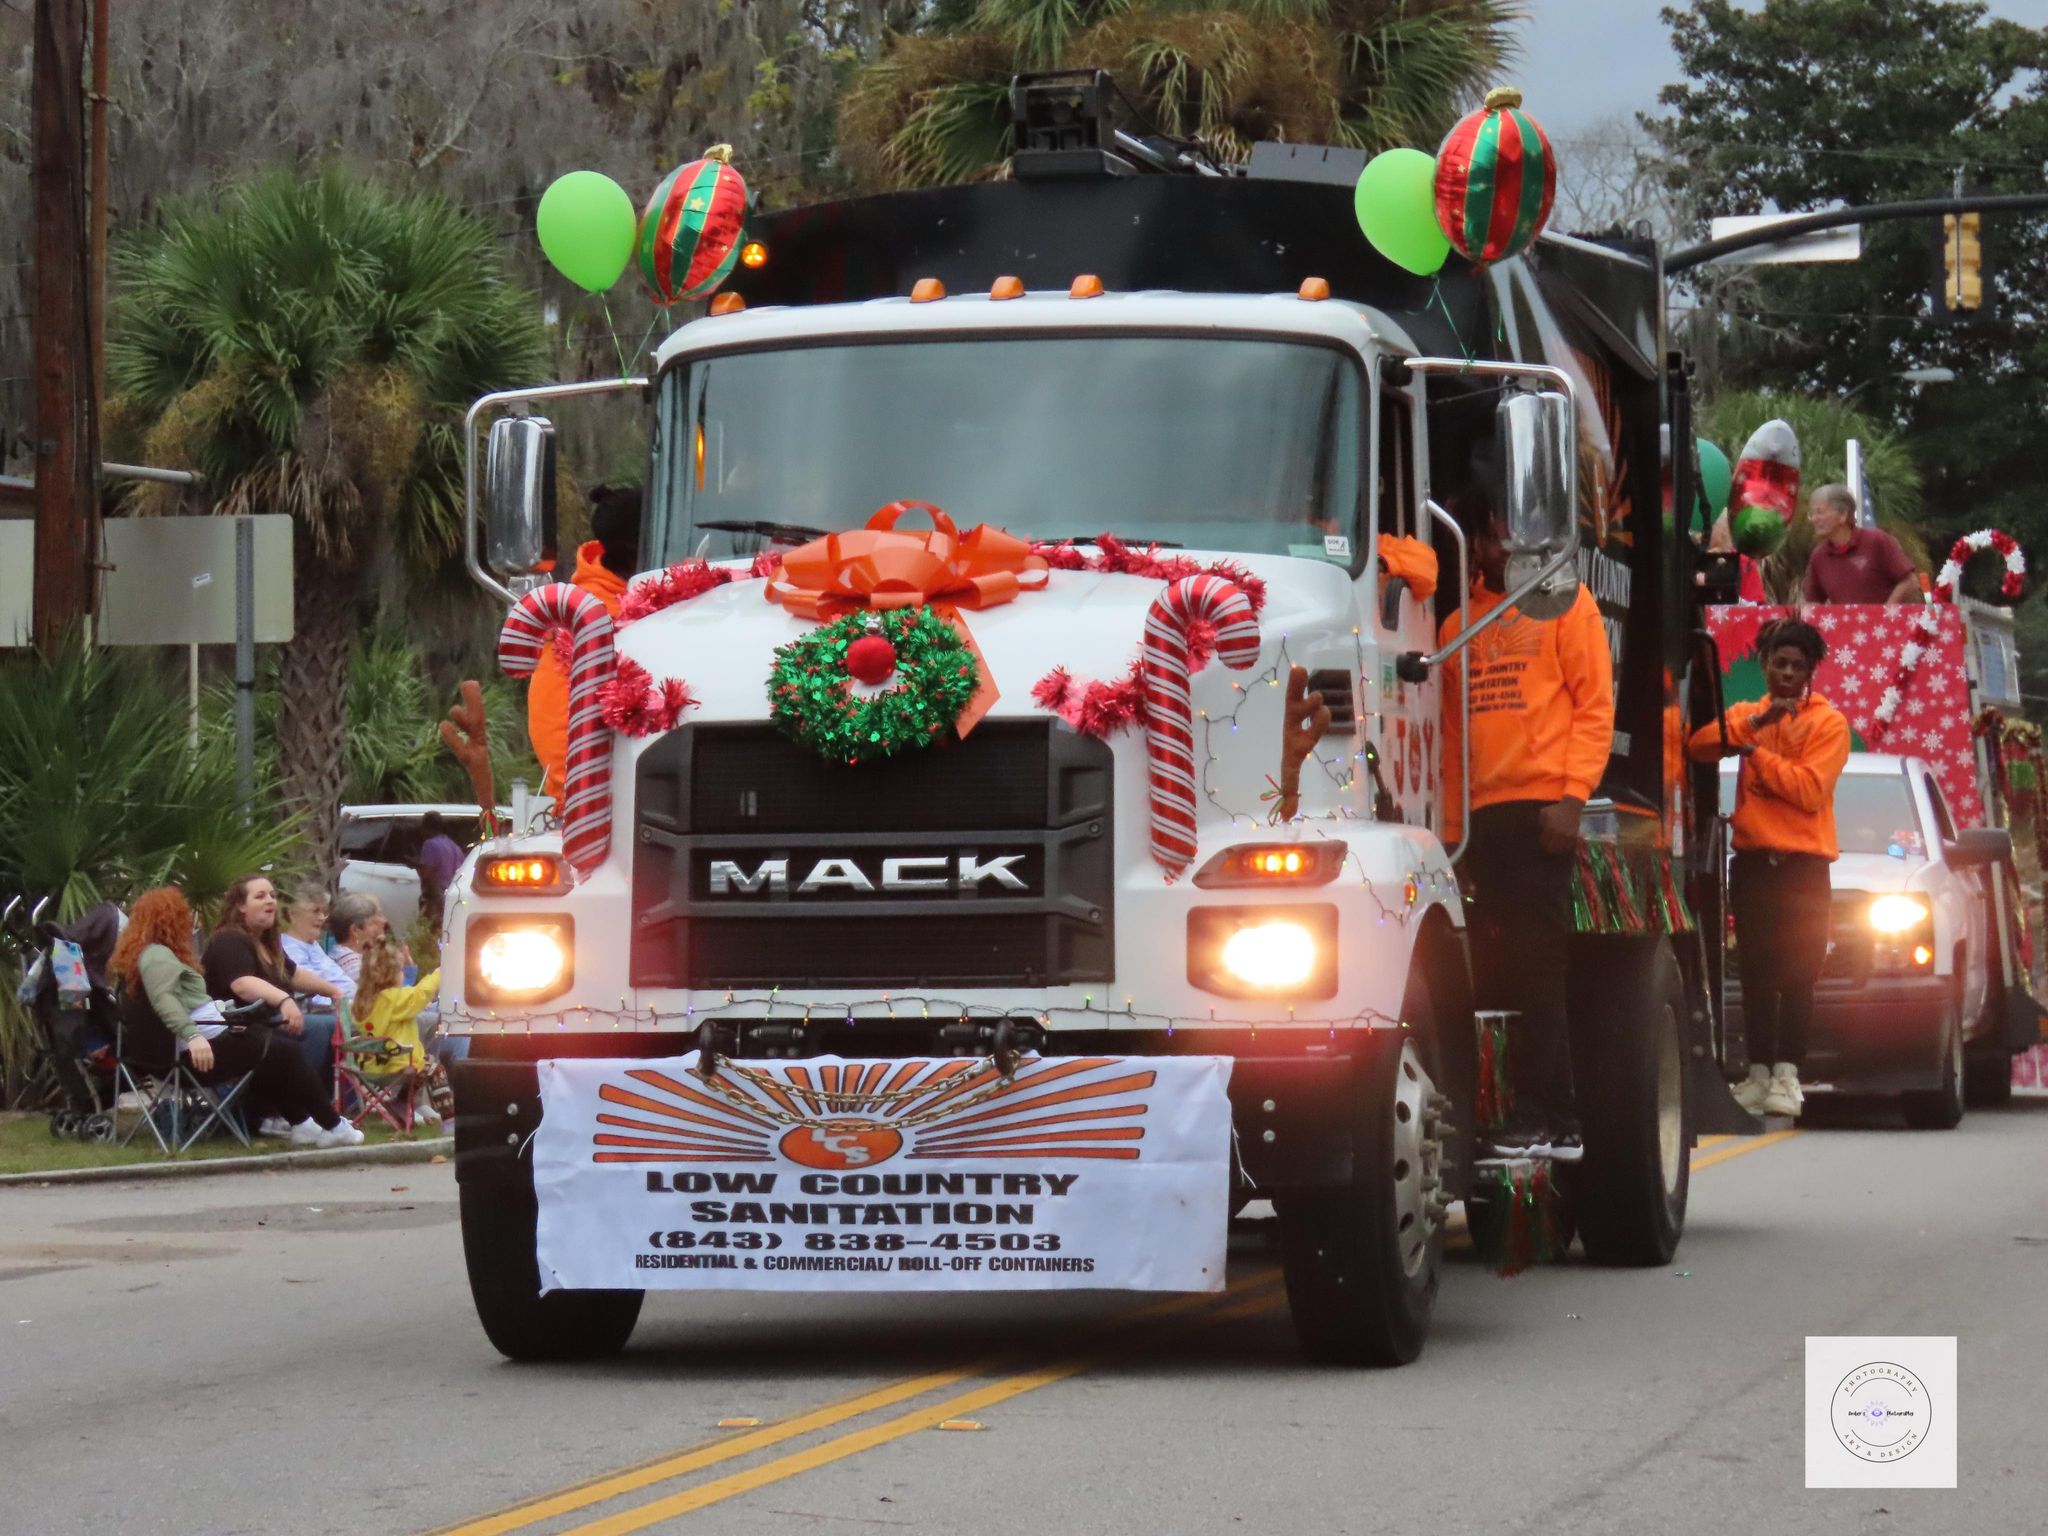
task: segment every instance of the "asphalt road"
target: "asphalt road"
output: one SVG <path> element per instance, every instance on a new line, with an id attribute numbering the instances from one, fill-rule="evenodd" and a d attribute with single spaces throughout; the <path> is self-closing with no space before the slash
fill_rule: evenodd
<path id="1" fill-rule="evenodd" d="M 656 1296 L 625 1358 L 596 1367 L 512 1367 L 495 1356 L 473 1323 L 462 1273 L 451 1169 L 432 1165 L 0 1192 L 0 1533 L 252 1533 L 553 1533 L 857 1531 L 927 1533 L 1457 1533 L 2034 1532 L 2048 1522 L 2039 1429 L 2048 1391 L 2048 1097 L 2023 1098 L 1949 1133 L 1913 1133 L 1873 1121 L 1701 1148 L 1687 1239 L 1671 1268 L 1617 1273 L 1570 1262 L 1502 1281 L 1469 1261 L 1451 1267 L 1431 1344 L 1419 1364 L 1390 1374 L 1312 1369 L 1297 1358 L 1264 1244 L 1240 1240 L 1225 1297 L 793 1298 Z M 1949 1491 L 1807 1491 L 1802 1484 L 1803 1335 L 1957 1334 L 1961 1486 Z"/>

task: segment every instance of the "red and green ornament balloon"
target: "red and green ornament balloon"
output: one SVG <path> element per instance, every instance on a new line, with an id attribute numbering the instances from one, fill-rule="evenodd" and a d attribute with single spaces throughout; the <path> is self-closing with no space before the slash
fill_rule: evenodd
<path id="1" fill-rule="evenodd" d="M 658 305 L 665 308 L 679 301 L 706 298 L 720 286 L 736 265 L 742 242 L 747 196 L 744 180 L 731 165 L 731 147 L 720 144 L 708 149 L 703 157 L 680 166 L 663 179 L 650 198 L 641 218 L 634 256 L 641 276 Z"/>
<path id="2" fill-rule="evenodd" d="M 1796 435 L 1786 420 L 1773 419 L 1759 426 L 1746 441 L 1734 471 L 1730 505 L 1730 531 L 1738 552 L 1760 560 L 1775 552 L 1785 540 L 1797 513 L 1801 481 L 1801 454 Z"/>
<path id="3" fill-rule="evenodd" d="M 1463 118 L 1448 134 L 1438 152 L 1435 179 L 1436 212 L 1439 224 L 1452 245 L 1471 262 L 1482 265 L 1510 258 L 1530 246 L 1545 225 L 1554 203 L 1557 163 L 1546 135 L 1534 119 L 1521 110 L 1521 93 L 1511 87 L 1489 91 L 1482 109 Z"/>

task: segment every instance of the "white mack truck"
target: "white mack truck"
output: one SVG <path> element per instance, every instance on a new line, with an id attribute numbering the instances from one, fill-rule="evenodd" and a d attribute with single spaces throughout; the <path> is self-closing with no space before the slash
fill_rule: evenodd
<path id="1" fill-rule="evenodd" d="M 1356 233 L 1348 152 L 1267 146 L 1226 176 L 1096 116 L 1041 137 L 1043 85 L 1021 82 L 1013 178 L 755 216 L 722 310 L 677 328 L 644 379 L 508 392 L 476 403 L 468 440 L 491 424 L 469 564 L 493 597 L 515 604 L 535 589 L 553 485 L 545 400 L 612 389 L 641 391 L 653 410 L 641 579 L 702 559 L 701 591 L 617 626 L 611 665 L 687 686 L 682 710 L 609 733 L 572 773 L 561 826 L 485 844 L 449 899 L 441 1017 L 472 1043 L 455 1074 L 462 1225 L 475 1303 L 491 1341 L 513 1358 L 585 1358 L 626 1343 L 644 1287 L 566 1253 L 617 1226 L 649 1284 L 766 1282 L 797 1262 L 761 1224 L 850 1220 L 849 1193 L 966 1192 L 996 1199 L 896 1207 L 876 1237 L 790 1232 L 811 1284 L 895 1288 L 943 1265 L 958 1284 L 1052 1283 L 1125 1272 L 1115 1245 L 1167 1244 L 1138 1195 L 1085 1258 L 1000 1258 L 1036 1242 L 1022 1198 L 1066 1190 L 1035 1161 L 909 1160 L 886 1116 L 942 1073 L 978 1105 L 1024 1071 L 1225 1061 L 1228 1131 L 1216 1120 L 1200 1247 L 1251 1197 L 1276 1203 L 1292 1317 L 1314 1358 L 1404 1364 L 1426 1340 L 1451 1206 L 1482 1212 L 1517 1185 L 1482 1152 L 1483 1073 L 1446 785 L 1470 779 L 1445 758 L 1438 631 L 1474 578 L 1461 533 L 1439 504 L 1458 486 L 1485 485 L 1511 522 L 1510 592 L 1537 617 L 1560 613 L 1583 576 L 1608 616 L 1618 690 L 1614 758 L 1585 828 L 1598 847 L 1574 951 L 1572 1022 L 1587 1154 L 1558 1180 L 1594 1262 L 1661 1264 L 1680 1240 L 1694 1136 L 1756 1127 L 1726 1096 L 1718 1021 L 1722 858 L 1711 773 L 1686 770 L 1670 745 L 1714 713 L 1712 652 L 1699 642 L 1697 552 L 1659 517 L 1659 431 L 1690 443 L 1683 368 L 1663 357 L 1657 253 L 1556 237 L 1483 273 L 1453 263 L 1434 287 L 1379 260 Z M 972 651 L 981 683 L 971 730 L 855 763 L 777 727 L 791 651 L 836 611 L 799 592 L 804 551 L 859 588 L 859 542 L 822 543 L 909 499 L 1036 547 L 1009 593 L 926 594 Z M 610 1089 L 603 1211 L 540 1169 L 550 1082 L 576 1064 L 625 1063 L 640 1086 Z M 1148 651 L 1148 620 L 1193 567 L 1263 601 Z M 1300 766 L 1298 815 L 1274 817 L 1291 669 L 1304 669 L 1331 720 Z M 1192 643 L 1186 775 L 1174 775 L 1172 702 L 1134 662 L 1168 665 L 1172 641 Z M 1386 536 L 1433 546 L 1442 575 L 1427 599 L 1377 558 Z M 909 658 L 909 614 L 856 596 L 845 609 Z M 1162 858 L 1161 822 L 1183 812 L 1192 858 Z M 931 682 L 906 675 L 839 687 L 841 702 Z M 1206 1286 L 1140 1264 L 1118 1285 Z M 1071 703 L 1102 683 L 1093 718 Z"/>

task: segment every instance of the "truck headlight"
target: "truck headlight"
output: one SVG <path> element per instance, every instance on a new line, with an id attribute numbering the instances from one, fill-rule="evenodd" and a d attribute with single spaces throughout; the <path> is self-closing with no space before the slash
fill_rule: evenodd
<path id="1" fill-rule="evenodd" d="M 1331 997 L 1337 989 L 1335 907 L 1314 905 L 1275 908 L 1201 907 L 1188 913 L 1188 973 L 1192 984 L 1223 996 L 1311 999 Z"/>
<path id="2" fill-rule="evenodd" d="M 543 1001 L 565 992 L 573 979 L 573 921 L 565 917 L 543 919 L 521 918 L 478 918 L 470 924 L 467 938 L 468 966 L 466 993 L 471 999 L 512 1003 Z"/>
<path id="3" fill-rule="evenodd" d="M 1222 967 L 1245 985 L 1265 992 L 1298 988 L 1313 973 L 1317 960 L 1317 947 L 1313 936 L 1299 923 L 1276 919 L 1237 930 L 1225 941 L 1221 955 Z"/>
<path id="4" fill-rule="evenodd" d="M 1916 897 L 1900 894 L 1887 894 L 1874 898 L 1866 912 L 1866 921 L 1876 933 L 1887 935 L 1904 934 L 1926 923 L 1931 913 L 1927 903 Z"/>

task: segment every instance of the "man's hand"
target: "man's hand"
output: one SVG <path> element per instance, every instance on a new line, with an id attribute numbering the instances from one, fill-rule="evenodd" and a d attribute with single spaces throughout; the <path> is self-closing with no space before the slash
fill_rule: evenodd
<path id="1" fill-rule="evenodd" d="M 1751 728 L 1760 730 L 1792 716 L 1796 712 L 1793 701 L 1777 698 L 1753 719 Z"/>
<path id="2" fill-rule="evenodd" d="M 1756 749 L 1753 744 L 1739 743 L 1729 740 L 1722 743 L 1719 755 L 1723 758 L 1735 757 L 1747 758 L 1753 755 Z"/>
<path id="3" fill-rule="evenodd" d="M 1539 814 L 1539 840 L 1542 848 L 1546 853 L 1557 854 L 1570 852 L 1578 842 L 1583 801 L 1573 797 L 1565 797 L 1544 807 Z"/>
<path id="4" fill-rule="evenodd" d="M 197 1072 L 204 1073 L 211 1071 L 214 1065 L 214 1054 L 209 1040 L 203 1036 L 196 1036 L 189 1041 L 187 1048 L 187 1055 L 190 1066 Z"/>

